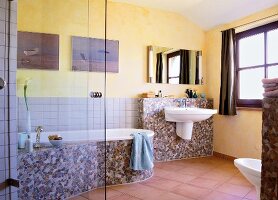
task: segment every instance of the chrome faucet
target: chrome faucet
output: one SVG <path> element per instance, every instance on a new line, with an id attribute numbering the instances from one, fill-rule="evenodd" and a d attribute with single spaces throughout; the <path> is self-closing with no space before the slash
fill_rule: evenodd
<path id="1" fill-rule="evenodd" d="M 182 99 L 180 103 L 180 107 L 186 108 L 187 106 L 187 98 L 183 99 Z"/>
<path id="2" fill-rule="evenodd" d="M 185 108 L 187 107 L 186 101 L 188 100 L 186 99 L 179 99 L 177 100 L 178 104 L 178 107 Z"/>
<path id="3" fill-rule="evenodd" d="M 38 126 L 35 130 L 37 134 L 36 135 L 36 142 L 34 146 L 36 148 L 40 148 L 41 147 L 40 140 L 40 135 L 43 130 L 43 127 L 42 126 Z"/>
<path id="4" fill-rule="evenodd" d="M 186 98 L 182 99 L 181 99 L 177 102 L 179 102 L 179 107 L 184 108 L 191 108 L 192 106 L 192 101 L 191 103 L 190 99 Z"/>

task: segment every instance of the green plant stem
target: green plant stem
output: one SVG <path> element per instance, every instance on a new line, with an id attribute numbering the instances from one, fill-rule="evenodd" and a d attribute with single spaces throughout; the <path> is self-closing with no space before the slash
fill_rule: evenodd
<path id="1" fill-rule="evenodd" d="M 29 109 L 27 99 L 27 85 L 24 85 L 24 98 L 27 111 L 29 111 Z"/>

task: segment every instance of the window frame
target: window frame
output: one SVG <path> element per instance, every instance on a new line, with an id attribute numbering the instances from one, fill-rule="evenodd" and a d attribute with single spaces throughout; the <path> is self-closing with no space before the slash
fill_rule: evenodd
<path id="1" fill-rule="evenodd" d="M 267 41 L 268 43 L 267 36 L 267 32 L 271 31 L 272 30 L 278 29 L 278 21 L 276 21 L 271 23 L 257 27 L 241 32 L 237 33 L 235 37 L 236 41 L 236 78 L 237 76 L 236 85 L 236 103 L 237 107 L 242 107 L 261 108 L 262 106 L 262 100 L 260 99 L 241 99 L 239 98 L 240 90 L 240 71 L 253 69 L 260 68 L 264 68 L 264 78 L 268 78 L 268 67 L 274 66 L 278 65 L 278 61 L 277 63 L 272 63 L 268 64 L 267 61 Z M 260 65 L 250 66 L 249 67 L 239 68 L 239 42 L 241 39 L 249 37 L 255 35 L 260 34 L 264 32 L 264 64 Z"/>

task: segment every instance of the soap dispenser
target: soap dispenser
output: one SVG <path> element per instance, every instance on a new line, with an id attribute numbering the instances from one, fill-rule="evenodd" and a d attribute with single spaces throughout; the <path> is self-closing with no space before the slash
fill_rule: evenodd
<path id="1" fill-rule="evenodd" d="M 158 95 L 159 98 L 163 97 L 162 96 L 162 92 L 163 91 L 159 90 Z"/>

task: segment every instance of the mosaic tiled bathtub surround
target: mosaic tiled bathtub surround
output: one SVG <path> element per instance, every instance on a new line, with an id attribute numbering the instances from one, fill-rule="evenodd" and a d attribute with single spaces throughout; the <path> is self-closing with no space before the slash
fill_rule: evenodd
<path id="1" fill-rule="evenodd" d="M 106 142 L 107 149 L 106 160 L 106 170 L 107 168 L 106 174 L 107 180 L 106 184 L 109 185 L 113 185 L 127 183 L 142 181 L 152 176 L 153 174 L 153 170 L 149 170 L 137 171 L 133 170 L 129 167 L 131 151 L 132 140 L 122 140 L 120 141 L 112 141 Z"/>
<path id="2" fill-rule="evenodd" d="M 139 127 L 146 129 L 151 130 L 155 132 L 154 139 L 154 157 L 156 161 L 164 161 L 177 159 L 197 157 L 206 156 L 211 156 L 213 152 L 213 127 L 212 125 L 213 121 L 212 117 L 204 121 L 194 123 L 192 136 L 191 140 L 185 140 L 178 137 L 176 133 L 176 123 L 172 122 L 165 121 L 164 107 L 171 106 L 178 106 L 179 99 L 169 98 L 146 98 L 139 100 L 139 116 L 140 114 L 139 123 Z M 206 108 L 213 108 L 213 100 L 201 99 L 190 99 L 195 106 L 195 107 Z"/>
<path id="3" fill-rule="evenodd" d="M 85 142 L 87 143 L 73 144 L 64 144 L 64 146 L 60 148 L 46 147 L 31 153 L 20 152 L 18 158 L 18 170 L 20 183 L 19 194 L 19 198 L 24 200 L 37 199 L 64 199 L 98 187 L 104 186 L 105 182 L 105 151 L 104 142 Z M 129 164 L 132 140 L 123 140 L 121 141 L 110 141 L 106 143 L 107 154 L 106 165 L 106 184 L 111 185 L 141 181 L 150 177 L 153 175 L 153 170 L 136 171 L 129 169 Z"/>
<path id="4" fill-rule="evenodd" d="M 32 97 L 28 99 L 31 116 L 32 131 L 38 126 L 43 126 L 45 131 L 62 131 L 104 129 L 104 99 L 100 99 L 69 97 L 70 98 L 56 97 Z M 138 101 L 134 98 L 107 98 L 106 119 L 106 128 L 137 128 L 138 120 Z M 18 98 L 18 128 L 20 132 L 26 131 L 26 117 L 27 119 L 25 104 L 23 98 Z"/>
<path id="5" fill-rule="evenodd" d="M 19 195 L 19 199 L 27 200 L 32 199 L 64 199 L 73 195 L 90 190 L 91 189 L 96 188 L 98 168 L 97 167 L 97 144 L 91 143 L 90 144 L 68 145 L 58 149 L 52 148 L 44 148 L 31 153 L 19 153 L 18 158 L 18 177 L 20 181 Z"/>
<path id="6" fill-rule="evenodd" d="M 265 98 L 263 101 L 263 117 L 262 140 L 262 171 L 261 178 L 262 176 L 261 185 L 261 200 L 278 200 L 278 189 L 277 191 L 278 185 L 278 145 L 277 147 L 278 139 L 278 98 Z"/>

